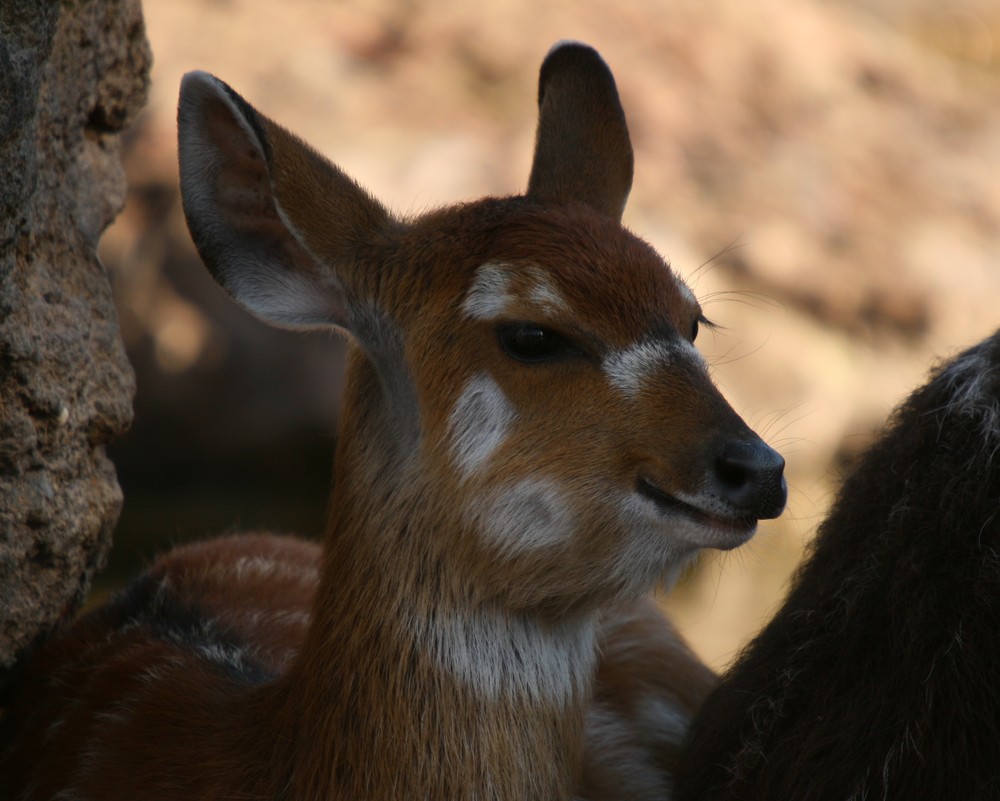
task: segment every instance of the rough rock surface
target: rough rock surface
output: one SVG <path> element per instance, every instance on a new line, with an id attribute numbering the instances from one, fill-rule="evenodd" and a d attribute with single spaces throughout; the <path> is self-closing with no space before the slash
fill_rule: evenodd
<path id="1" fill-rule="evenodd" d="M 122 345 L 106 272 L 96 255 L 97 239 L 123 205 L 125 189 L 120 159 L 120 135 L 146 100 L 150 57 L 139 0 L 88 0 L 72 3 L 7 0 L 0 4 L 0 677 L 28 645 L 81 604 L 94 574 L 105 560 L 122 500 L 113 466 L 105 454 L 105 444 L 127 430 L 135 381 Z"/>

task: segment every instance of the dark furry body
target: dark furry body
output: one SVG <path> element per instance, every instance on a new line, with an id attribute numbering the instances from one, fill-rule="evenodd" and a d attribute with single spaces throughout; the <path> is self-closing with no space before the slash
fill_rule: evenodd
<path id="1" fill-rule="evenodd" d="M 843 488 L 780 612 L 743 654 L 706 703 L 690 731 L 676 788 L 676 801 L 719 799 L 906 799 L 1000 799 L 1000 336 L 1000 332 L 942 367 L 897 410 L 885 433 L 861 460 Z"/>

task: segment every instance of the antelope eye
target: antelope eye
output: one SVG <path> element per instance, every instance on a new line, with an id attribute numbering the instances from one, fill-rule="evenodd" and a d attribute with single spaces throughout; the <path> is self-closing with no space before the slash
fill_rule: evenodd
<path id="1" fill-rule="evenodd" d="M 559 333 L 537 325 L 518 323 L 500 326 L 497 332 L 500 345 L 509 356 L 521 362 L 531 364 L 578 356 L 582 355 L 582 351 Z"/>
<path id="2" fill-rule="evenodd" d="M 696 340 L 702 325 L 706 326 L 710 329 L 715 330 L 717 326 L 703 315 L 700 315 L 693 321 L 690 334 L 690 340 L 692 343 Z"/>

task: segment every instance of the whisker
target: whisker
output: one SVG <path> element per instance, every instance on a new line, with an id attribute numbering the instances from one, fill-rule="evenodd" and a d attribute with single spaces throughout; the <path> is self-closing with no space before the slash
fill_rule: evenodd
<path id="1" fill-rule="evenodd" d="M 759 428 L 762 433 L 770 435 L 779 435 L 793 425 L 815 413 L 815 408 L 803 408 L 808 401 L 804 399 L 788 405 L 782 409 L 767 412 L 759 422 L 755 424 L 755 428 Z M 802 408 L 802 413 L 790 419 L 786 416 Z M 773 427 L 780 422 L 784 423 L 780 428 L 774 431 Z"/>
<path id="2" fill-rule="evenodd" d="M 733 356 L 730 355 L 744 342 L 737 343 L 731 348 L 723 354 L 711 357 L 710 364 L 714 367 L 724 366 L 754 355 L 764 348 L 770 342 L 770 334 L 760 344 L 745 352 L 741 352 Z"/>
<path id="3" fill-rule="evenodd" d="M 734 251 L 746 246 L 740 242 L 738 236 L 728 244 L 700 264 L 689 276 L 685 277 L 685 282 L 693 287 L 696 286 L 702 275 L 706 274 L 708 268 L 718 266 L 720 259 Z"/>
<path id="4" fill-rule="evenodd" d="M 718 290 L 706 294 L 699 299 L 703 306 L 724 301 L 736 303 L 758 309 L 776 309 L 784 311 L 788 308 L 783 301 L 767 293 L 751 290 Z"/>

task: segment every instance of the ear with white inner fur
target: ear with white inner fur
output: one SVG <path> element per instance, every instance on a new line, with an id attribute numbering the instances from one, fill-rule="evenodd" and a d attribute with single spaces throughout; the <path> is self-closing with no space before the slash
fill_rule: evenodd
<path id="1" fill-rule="evenodd" d="M 625 118 L 612 73 L 598 53 L 588 46 L 573 42 L 556 44 L 541 66 L 539 82 L 539 115 L 534 158 L 527 194 L 536 198 L 561 202 L 580 201 L 616 220 L 620 220 L 631 186 L 633 174 L 633 154 Z"/>
<path id="2" fill-rule="evenodd" d="M 393 222 L 384 208 L 333 165 L 293 135 L 259 113 L 224 83 L 204 72 L 187 73 L 182 82 L 178 115 L 180 175 L 184 210 L 193 239 L 204 262 L 218 282 L 246 308 L 269 323 L 291 327 L 337 326 L 350 328 L 350 305 L 375 300 L 358 296 L 358 255 L 368 243 L 376 241 Z"/>

